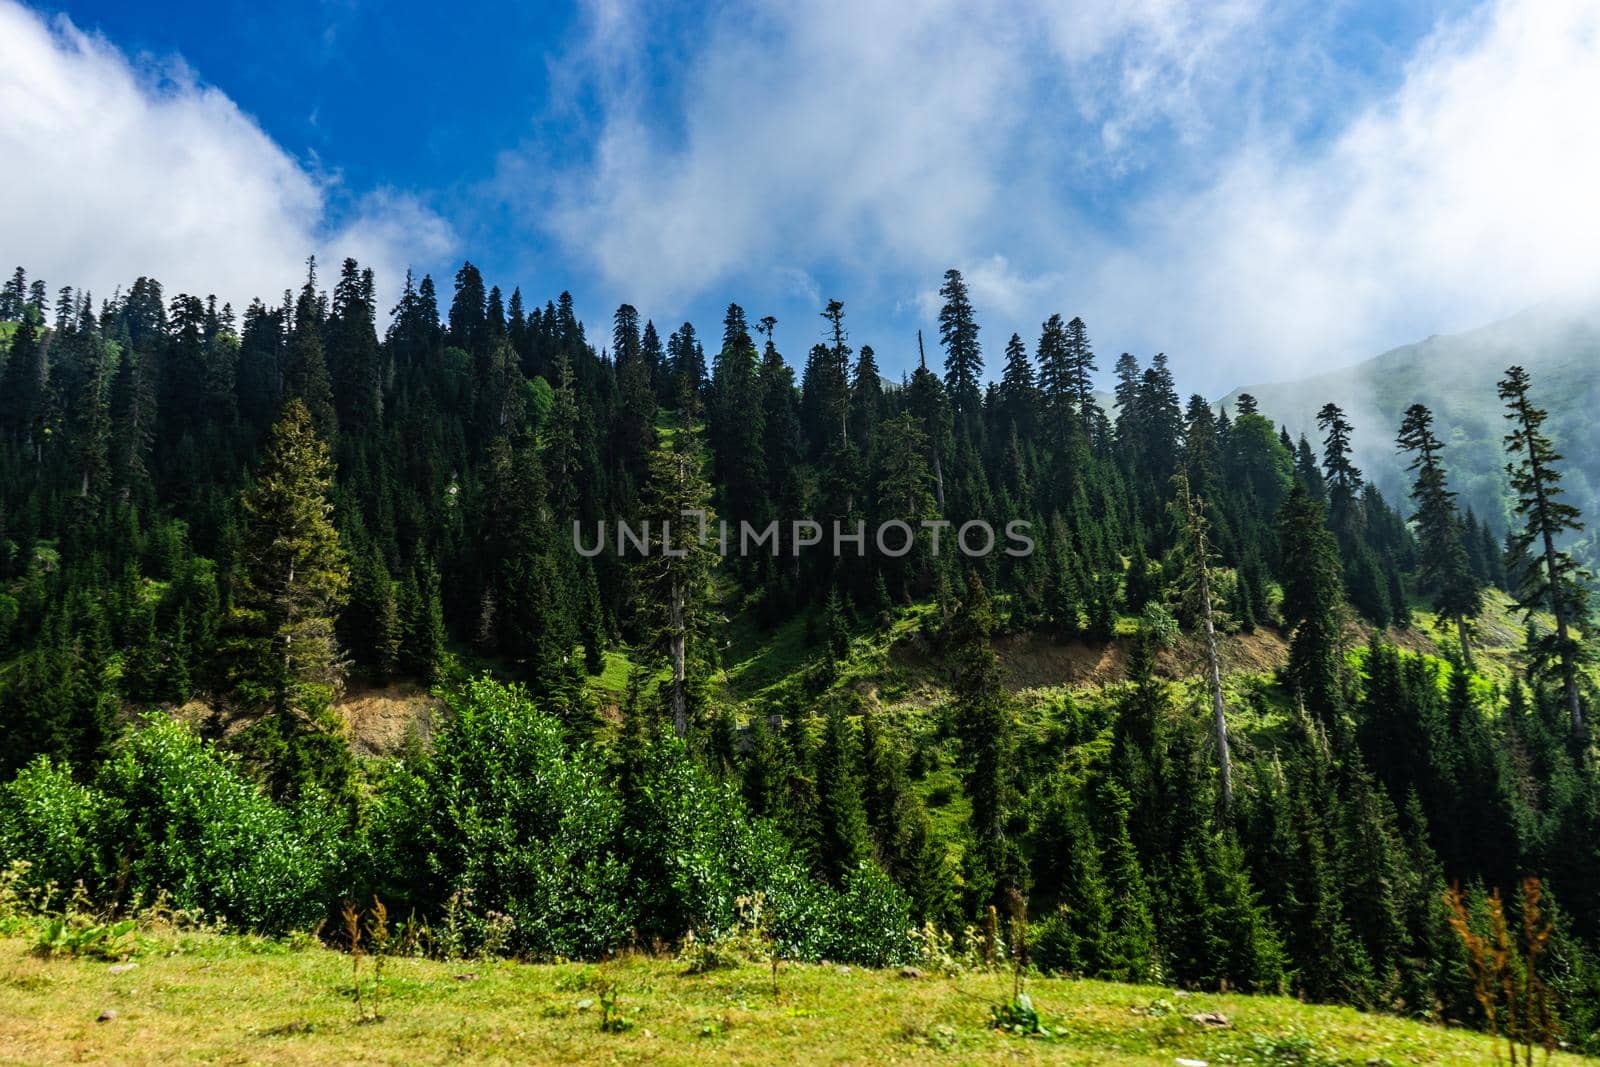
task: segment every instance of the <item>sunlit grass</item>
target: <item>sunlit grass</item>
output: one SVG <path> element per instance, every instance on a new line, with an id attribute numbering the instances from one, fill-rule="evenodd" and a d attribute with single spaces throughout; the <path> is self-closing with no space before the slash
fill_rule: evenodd
<path id="1" fill-rule="evenodd" d="M 364 1022 L 354 1003 L 350 957 L 319 948 L 291 950 L 277 944 L 211 935 L 166 936 L 150 943 L 133 968 L 116 973 L 104 962 L 37 959 L 23 938 L 0 939 L 0 1061 L 24 1063 L 549 1063 L 558 1062 L 795 1064 L 800 1063 L 1090 1063 L 1170 1066 L 1180 1058 L 1235 1064 L 1487 1064 L 1494 1058 L 1485 1035 L 1273 997 L 1179 993 L 1171 989 L 1055 979 L 1031 979 L 1028 990 L 1056 1038 L 1007 1037 L 988 1028 L 989 1006 L 1009 996 L 1010 978 L 997 973 L 913 977 L 823 965 L 783 966 L 774 992 L 770 971 L 756 965 L 691 977 L 680 964 L 653 958 L 627 958 L 599 964 L 527 965 L 501 961 L 386 960 L 380 982 L 362 965 Z M 617 1034 L 600 1030 L 600 990 L 609 983 L 631 1028 Z M 1204 1011 L 1221 1013 L 1230 1025 L 1213 1029 L 1189 1018 Z M 1553 1065 L 1585 1062 L 1558 1054 Z"/>

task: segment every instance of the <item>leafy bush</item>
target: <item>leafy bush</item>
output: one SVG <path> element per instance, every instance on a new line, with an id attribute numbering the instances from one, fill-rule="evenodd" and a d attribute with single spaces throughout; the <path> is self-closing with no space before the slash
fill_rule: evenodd
<path id="1" fill-rule="evenodd" d="M 671 941 L 692 930 L 703 941 L 718 942 L 740 928 L 739 900 L 760 897 L 775 952 L 785 959 L 803 960 L 831 959 L 879 967 L 900 961 L 909 954 L 909 901 L 878 867 L 868 864 L 847 875 L 842 891 L 834 891 L 815 877 L 775 825 L 750 815 L 734 785 L 718 780 L 689 755 L 682 741 L 666 731 L 651 742 L 628 811 L 628 843 L 641 902 L 641 934 Z"/>
<path id="2" fill-rule="evenodd" d="M 682 740 L 664 730 L 643 752 L 638 782 L 629 789 L 626 836 L 640 908 L 639 933 L 647 940 L 674 941 L 691 929 L 703 941 L 716 941 L 735 931 L 739 923 L 738 898 L 761 890 L 770 902 L 778 924 L 780 941 L 785 940 L 784 917 L 795 910 L 796 899 L 811 889 L 804 871 L 793 860 L 787 842 L 769 828 L 746 817 L 737 789 L 712 777 L 688 752 Z"/>
<path id="3" fill-rule="evenodd" d="M 900 962 L 911 954 L 909 900 L 878 867 L 867 863 L 848 873 L 837 890 L 819 878 L 772 822 L 750 816 L 734 784 L 717 779 L 670 731 L 646 743 L 619 790 L 587 745 L 570 745 L 564 724 L 517 688 L 480 678 L 446 698 L 447 712 L 431 753 L 418 751 L 381 773 L 357 839 L 342 807 L 312 793 L 293 809 L 275 804 L 226 759 L 180 724 L 155 715 L 125 738 L 88 787 L 48 761 L 36 762 L 0 790 L 0 864 L 27 863 L 29 882 L 67 887 L 81 880 L 97 904 L 115 906 L 167 894 L 172 906 L 271 934 L 313 925 L 340 896 L 376 897 L 434 924 L 433 947 L 455 954 L 508 952 L 529 957 L 595 957 L 636 939 L 674 944 L 689 933 L 713 943 L 740 931 L 740 901 L 763 901 L 762 933 L 776 959 L 828 959 L 878 966 Z"/>
<path id="4" fill-rule="evenodd" d="M 97 831 L 106 807 L 105 797 L 75 781 L 67 767 L 40 756 L 0 788 L 0 868 L 22 861 L 28 865 L 25 881 L 36 888 L 52 884 L 64 891 L 81 880 L 87 885 L 97 885 L 106 872 Z"/>
<path id="5" fill-rule="evenodd" d="M 446 699 L 447 717 L 431 755 L 419 755 L 385 779 L 376 801 L 371 836 L 374 880 L 403 889 L 402 898 L 438 915 L 448 900 L 469 901 L 476 914 L 502 913 L 512 923 L 506 946 L 518 954 L 538 957 L 595 955 L 622 942 L 632 917 L 626 867 L 617 851 L 622 808 L 587 747 L 568 748 L 560 720 L 536 706 L 520 686 L 504 686 L 485 678 L 472 681 Z"/>
<path id="6" fill-rule="evenodd" d="M 76 783 L 64 768 L 40 760 L 0 789 L 0 863 L 27 861 L 30 880 L 67 887 L 82 881 L 90 897 L 103 906 L 154 900 L 165 892 L 174 906 L 274 934 L 316 923 L 334 895 L 344 824 L 339 812 L 313 795 L 294 813 L 273 803 L 211 747 L 184 726 L 161 716 L 150 716 L 101 767 L 91 787 Z"/>
<path id="7" fill-rule="evenodd" d="M 326 913 L 339 871 L 342 822 L 338 813 L 312 795 L 293 813 L 273 803 L 227 760 L 183 725 L 153 715 L 102 768 L 95 783 L 106 799 L 105 848 L 116 855 L 125 894 L 150 900 L 165 889 L 179 907 L 200 909 L 209 915 L 264 932 L 281 932 L 313 924 Z"/>
<path id="8" fill-rule="evenodd" d="M 1048 974 L 1065 974 L 1081 970 L 1079 939 L 1073 929 L 1068 911 L 1063 907 L 1051 912 L 1032 926 L 1030 952 L 1032 960 L 1041 972 Z"/>
<path id="9" fill-rule="evenodd" d="M 842 892 L 830 902 L 824 921 L 831 939 L 826 958 L 848 961 L 871 967 L 884 967 L 900 963 L 909 957 L 910 947 L 907 935 L 912 926 L 909 900 L 881 869 L 871 863 L 865 863 L 846 876 Z"/>

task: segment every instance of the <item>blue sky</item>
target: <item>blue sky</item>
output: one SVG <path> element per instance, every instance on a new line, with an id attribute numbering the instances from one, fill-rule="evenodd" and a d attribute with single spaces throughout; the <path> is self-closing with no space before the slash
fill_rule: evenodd
<path id="1" fill-rule="evenodd" d="M 821 303 L 843 298 L 855 343 L 871 343 L 892 372 L 912 365 L 917 328 L 933 331 L 939 274 L 953 264 L 969 275 L 992 371 L 1013 329 L 1032 342 L 1050 312 L 1083 315 L 1106 368 L 1120 351 L 1169 352 L 1183 387 L 1211 392 L 1355 360 L 1431 333 L 1465 329 L 1540 301 L 1591 298 L 1600 142 L 1587 102 L 1600 98 L 1600 14 L 1581 0 L 1481 0 L 1475 3 L 1268 3 L 1263 0 L 1095 0 L 990 10 L 956 3 L 531 4 L 514 13 L 462 4 L 63 4 L 27 7 L 0 0 L 0 153 L 22 161 L 0 175 L 0 252 L 51 281 L 106 288 L 152 272 L 173 289 L 213 289 L 236 301 L 297 284 L 305 254 L 370 261 L 390 295 L 407 265 L 445 280 L 465 255 L 501 286 L 541 302 L 567 287 L 594 333 L 623 299 L 668 328 L 688 317 L 713 334 L 729 299 L 780 319 L 778 341 L 794 362 L 821 333 Z"/>

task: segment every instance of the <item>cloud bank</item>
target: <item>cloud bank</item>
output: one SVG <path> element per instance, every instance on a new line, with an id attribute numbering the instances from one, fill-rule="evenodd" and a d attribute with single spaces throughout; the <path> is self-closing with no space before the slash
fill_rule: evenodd
<path id="1" fill-rule="evenodd" d="M 89 288 L 103 298 L 140 275 L 156 276 L 170 292 L 213 293 L 240 306 L 255 295 L 270 299 L 304 277 L 304 258 L 314 252 L 326 262 L 352 255 L 377 269 L 380 283 L 395 291 L 408 261 L 448 254 L 455 242 L 451 228 L 415 197 L 388 189 L 353 195 L 332 176 L 316 173 L 286 152 L 220 90 L 200 82 L 180 61 L 132 60 L 104 39 L 82 32 L 64 17 L 50 21 L 8 0 L 0 0 L 0 222 L 0 259 L 52 284 Z"/>
<path id="2" fill-rule="evenodd" d="M 1117 351 L 1168 352 L 1185 387 L 1209 392 L 1347 363 L 1432 333 L 1465 329 L 1552 299 L 1600 304 L 1594 241 L 1600 228 L 1600 128 L 1589 113 L 1600 94 L 1600 8 L 1588 0 L 1487 0 L 1434 15 L 1376 0 L 1327 5 L 1306 0 L 1078 0 L 1006 6 L 881 0 L 741 0 L 721 6 L 590 0 L 576 40 L 546 43 L 547 106 L 523 145 L 484 145 L 497 180 L 454 199 L 453 222 L 484 240 L 470 250 L 422 198 L 397 189 L 356 190 L 283 148 L 225 94 L 174 60 L 129 57 L 105 40 L 0 0 L 0 270 L 18 261 L 53 284 L 87 285 L 103 296 L 140 274 L 238 302 L 296 284 L 306 255 L 361 258 L 392 294 L 407 263 L 432 265 L 462 251 L 490 261 L 551 250 L 537 272 L 573 289 L 591 319 L 626 299 L 663 324 L 691 316 L 706 327 L 730 298 L 781 319 L 780 339 L 792 356 L 814 340 L 822 300 L 844 298 L 856 340 L 873 344 L 890 374 L 914 366 L 915 330 L 932 326 L 943 269 L 963 268 L 980 311 L 991 372 L 1013 329 L 1031 341 L 1050 312 L 1083 315 L 1107 367 Z"/>
<path id="3" fill-rule="evenodd" d="M 939 273 L 953 263 L 970 275 L 992 363 L 1012 329 L 1031 339 L 1050 311 L 1084 315 L 1103 353 L 1168 351 L 1189 386 L 1211 390 L 1356 360 L 1429 333 L 1470 327 L 1536 302 L 1600 294 L 1593 244 L 1600 225 L 1600 127 L 1589 113 L 1600 96 L 1600 7 L 1583 0 L 1496 0 L 1445 16 L 1412 41 L 1390 71 L 1354 71 L 1341 51 L 1359 30 L 1308 7 L 1157 0 L 1042 5 L 1025 12 L 953 4 L 755 3 L 717 9 L 663 73 L 645 34 L 616 32 L 651 20 L 597 8 L 609 62 L 592 158 L 559 176 L 552 227 L 570 251 L 620 296 L 659 307 L 748 292 L 779 296 L 788 279 L 805 278 L 861 308 L 898 304 L 902 318 L 873 325 L 901 331 L 930 320 Z M 636 76 L 616 54 L 632 49 Z"/>

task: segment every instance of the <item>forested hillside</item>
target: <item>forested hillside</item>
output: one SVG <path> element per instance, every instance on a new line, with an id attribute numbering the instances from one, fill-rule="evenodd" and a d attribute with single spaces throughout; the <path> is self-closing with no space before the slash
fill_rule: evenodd
<path id="1" fill-rule="evenodd" d="M 1455 335 L 1439 335 L 1391 351 L 1356 366 L 1298 380 L 1246 387 L 1294 434 L 1316 432 L 1316 412 L 1321 405 L 1332 400 L 1346 409 L 1358 423 L 1357 455 L 1385 495 L 1398 496 L 1410 487 L 1404 459 L 1394 448 L 1392 431 L 1412 402 L 1426 402 L 1437 416 L 1440 437 L 1450 445 L 1453 482 L 1465 506 L 1501 533 L 1513 524 L 1515 497 L 1505 473 L 1505 457 L 1502 450 L 1503 412 L 1493 388 L 1509 364 L 1521 364 L 1539 381 L 1543 402 L 1550 412 L 1549 435 L 1568 460 L 1568 491 L 1586 515 L 1600 510 L 1600 426 L 1592 415 L 1600 406 L 1600 310 L 1539 307 L 1482 328 Z M 1573 541 L 1575 553 L 1591 567 L 1599 558 L 1592 533 Z"/>
<path id="2" fill-rule="evenodd" d="M 1541 364 L 1499 366 L 1472 402 L 1482 428 L 1436 417 L 1429 383 L 1372 426 L 1325 396 L 1307 437 L 1290 436 L 1262 397 L 1183 398 L 1168 357 L 1098 356 L 1082 319 L 1051 316 L 1036 338 L 987 338 L 959 271 L 945 274 L 937 337 L 899 339 L 918 369 L 894 381 L 835 301 L 782 335 L 816 340 L 781 352 L 777 324 L 730 303 L 719 331 L 653 321 L 624 304 L 602 332 L 585 329 L 567 293 L 542 303 L 462 265 L 448 294 L 409 276 L 393 310 L 375 307 L 373 274 L 346 260 L 329 287 L 314 263 L 299 290 L 238 310 L 140 278 L 109 300 L 16 275 L 4 290 L 0 429 L 0 865 L 34 893 L 81 883 L 98 908 L 128 909 L 157 896 L 267 934 L 315 928 L 346 900 L 373 900 L 430 932 L 415 943 L 549 960 L 710 942 L 749 933 L 751 901 L 782 958 L 883 966 L 919 956 L 931 942 L 1064 974 L 1292 996 L 1485 1026 L 1483 960 L 1498 958 L 1524 1022 L 1591 1050 L 1600 1013 L 1600 778 L 1593 751 L 1589 579 L 1568 554 L 1592 501 L 1554 408 L 1574 386 Z M 394 682 L 434 688 L 440 707 L 393 758 L 353 755 L 341 695 Z M 1487 526 L 1458 505 L 1465 454 L 1512 464 L 1511 506 Z M 744 553 L 665 533 L 689 512 L 778 533 L 778 545 Z M 1385 496 L 1356 463 L 1357 435 L 1405 448 L 1406 484 Z M 888 551 L 872 534 L 896 522 L 917 535 L 904 552 Z M 978 522 L 999 534 L 992 551 L 966 550 Z M 1102 364 L 1117 382 L 1109 406 L 1095 397 Z M 644 533 L 632 548 L 614 540 L 619 521 Z M 1075 674 L 1056 657 L 1108 665 Z"/>

